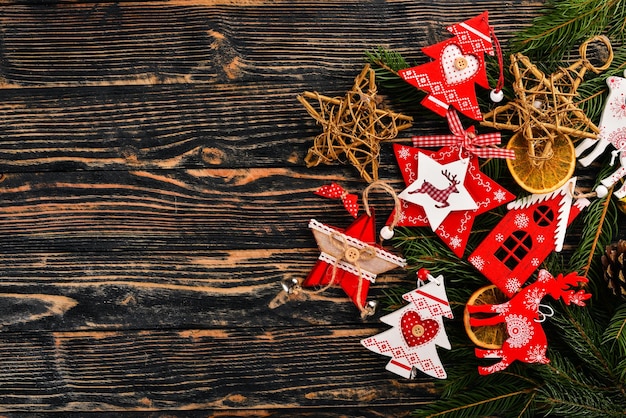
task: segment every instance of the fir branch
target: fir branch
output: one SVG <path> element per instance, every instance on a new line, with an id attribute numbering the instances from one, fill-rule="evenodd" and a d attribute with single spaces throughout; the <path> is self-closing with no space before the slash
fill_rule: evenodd
<path id="1" fill-rule="evenodd" d="M 564 339 L 568 340 L 568 344 L 578 356 L 581 361 L 589 365 L 590 370 L 601 370 L 608 376 L 613 377 L 613 372 L 610 361 L 605 356 L 600 349 L 600 338 L 602 331 L 587 310 L 581 309 L 578 307 L 571 308 L 567 307 L 565 311 L 566 316 L 564 321 L 560 321 L 559 318 L 554 318 L 555 322 L 560 324 L 561 333 Z"/>
<path id="2" fill-rule="evenodd" d="M 626 384 L 626 357 L 623 357 L 617 367 L 618 370 L 621 371 L 619 376 L 620 382 L 623 384 L 621 385 Z M 626 396 L 623 392 L 622 390 L 622 396 Z"/>
<path id="3" fill-rule="evenodd" d="M 520 389 L 519 387 L 511 386 L 501 386 L 495 387 L 490 385 L 486 388 L 477 388 L 472 391 L 471 395 L 466 393 L 460 393 L 456 395 L 454 399 L 444 405 L 440 404 L 432 404 L 420 410 L 415 411 L 416 417 L 431 418 L 439 417 L 454 418 L 473 418 L 479 416 L 492 416 L 493 414 L 506 412 L 528 410 L 527 406 L 530 398 L 535 390 L 534 387 Z"/>
<path id="4" fill-rule="evenodd" d="M 604 332 L 602 339 L 602 344 L 609 344 L 611 350 L 618 349 L 621 356 L 626 357 L 626 302 L 624 302 L 615 310 L 614 314 Z"/>
<path id="5" fill-rule="evenodd" d="M 606 376 L 593 370 L 588 369 L 574 363 L 574 359 L 561 355 L 558 349 L 553 349 L 550 354 L 552 363 L 537 369 L 544 380 L 544 384 L 537 391 L 538 402 L 542 411 L 546 415 L 596 417 L 618 416 L 622 414 L 624 409 L 624 397 L 619 397 L 612 381 L 607 381 Z"/>
<path id="6" fill-rule="evenodd" d="M 602 199 L 596 199 L 587 207 L 585 215 L 583 217 L 583 226 L 580 238 L 575 250 L 570 258 L 569 265 L 570 271 L 577 271 L 588 277 L 596 255 L 600 255 L 605 246 L 609 244 L 617 233 L 618 227 L 618 221 L 617 208 L 613 200 L 608 196 Z M 605 164 L 598 174 L 595 182 L 594 187 L 598 185 L 601 179 L 607 176 L 614 169 L 607 164 Z"/>
<path id="7" fill-rule="evenodd" d="M 626 7 L 624 0 L 574 0 L 560 1 L 554 0 L 547 3 L 547 7 L 542 14 L 534 20 L 532 25 L 517 35 L 511 43 L 511 49 L 515 52 L 521 52 L 533 58 L 542 58 L 541 61 L 559 62 L 576 45 L 593 36 L 606 32 L 608 36 L 620 41 L 624 39 L 624 21 L 626 17 Z"/>
<path id="8" fill-rule="evenodd" d="M 595 234 L 593 236 L 593 240 L 590 244 L 587 261 L 583 269 L 583 276 L 587 276 L 597 249 L 598 247 L 598 242 L 603 232 L 602 229 L 607 213 L 609 207 L 611 203 L 612 190 L 604 199 L 599 206 L 602 209 L 599 217 L 597 226 Z"/>
<path id="9" fill-rule="evenodd" d="M 386 49 L 380 45 L 378 48 L 365 52 L 366 59 L 374 68 L 376 75 L 377 83 L 383 88 L 393 92 L 394 101 L 406 104 L 417 104 L 424 98 L 425 94 L 406 82 L 399 76 L 398 71 L 409 67 L 409 65 L 400 53 Z"/>

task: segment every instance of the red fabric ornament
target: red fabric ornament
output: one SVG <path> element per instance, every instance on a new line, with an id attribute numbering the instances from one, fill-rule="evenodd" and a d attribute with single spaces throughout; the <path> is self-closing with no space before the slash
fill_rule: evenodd
<path id="1" fill-rule="evenodd" d="M 309 226 L 312 230 L 321 253 L 318 260 L 308 276 L 302 283 L 302 287 L 309 287 L 333 285 L 340 285 L 360 310 L 364 310 L 370 283 L 374 282 L 377 275 L 397 267 L 402 267 L 406 266 L 406 260 L 386 251 L 380 246 L 376 244 L 376 235 L 374 213 L 372 208 L 370 216 L 363 214 L 344 230 L 326 225 L 314 220 L 310 221 Z"/>
<path id="2" fill-rule="evenodd" d="M 358 200 L 358 196 L 347 192 L 340 186 L 336 183 L 332 182 L 330 185 L 326 185 L 319 188 L 319 189 L 314 193 L 323 197 L 337 199 L 341 199 L 344 206 L 347 211 L 355 218 L 358 216 L 359 207 Z"/>
<path id="3" fill-rule="evenodd" d="M 512 200 L 516 197 L 493 180 L 480 171 L 477 157 L 471 155 L 466 151 L 457 146 L 444 147 L 437 151 L 430 151 L 394 143 L 394 152 L 404 180 L 409 192 L 413 190 L 410 186 L 418 180 L 418 174 L 420 154 L 424 155 L 443 165 L 456 162 L 463 158 L 467 160 L 467 172 L 462 185 L 475 203 L 475 208 L 458 210 L 448 207 L 444 209 L 450 209 L 443 220 L 434 228 L 432 222 L 423 206 L 402 199 L 401 211 L 397 225 L 418 227 L 429 226 L 458 257 L 462 257 L 470 234 L 475 217 Z M 434 212 L 439 216 L 442 212 Z M 425 202 L 427 197 L 423 197 Z"/>
<path id="4" fill-rule="evenodd" d="M 475 120 L 483 120 L 478 104 L 474 84 L 489 89 L 489 84 L 485 68 L 484 53 L 494 55 L 492 35 L 493 31 L 488 22 L 488 11 L 480 15 L 461 23 L 450 26 L 446 29 L 455 36 L 445 41 L 423 48 L 422 52 L 432 58 L 431 62 L 399 71 L 399 75 L 410 84 L 429 93 L 421 103 L 427 108 L 444 117 L 449 106 L 453 106 L 465 115 Z"/>
<path id="5" fill-rule="evenodd" d="M 550 360 L 546 357 L 547 337 L 540 323 L 548 316 L 540 311 L 540 303 L 544 296 L 548 295 L 556 300 L 561 299 L 567 304 L 585 305 L 584 301 L 590 298 L 591 294 L 587 293 L 583 290 L 573 291 L 569 286 L 576 286 L 580 283 L 585 283 L 589 280 L 572 272 L 564 277 L 561 273 L 556 279 L 546 270 L 541 270 L 536 281 L 523 289 L 507 302 L 495 305 L 486 304 L 476 305 L 467 305 L 467 309 L 470 314 L 470 323 L 472 327 L 492 326 L 502 323 L 506 323 L 508 337 L 500 349 L 486 349 L 476 348 L 475 353 L 478 358 L 498 358 L 499 362 L 490 366 L 482 366 L 478 368 L 479 374 L 485 375 L 506 369 L 513 362 L 517 360 L 528 363 L 548 364 Z M 480 318 L 471 316 L 477 313 L 493 314 L 493 316 Z"/>
<path id="6" fill-rule="evenodd" d="M 517 200 L 507 205 L 509 211 L 492 231 L 477 247 L 467 260 L 508 297 L 515 295 L 532 274 L 551 252 L 562 250 L 567 227 L 590 202 L 584 198 L 574 199 L 572 194 L 577 178 L 572 178 L 560 188 L 551 193 L 531 195 Z"/>

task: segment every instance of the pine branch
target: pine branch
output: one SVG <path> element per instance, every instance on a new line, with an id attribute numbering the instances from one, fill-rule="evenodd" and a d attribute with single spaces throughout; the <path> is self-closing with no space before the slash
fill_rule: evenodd
<path id="1" fill-rule="evenodd" d="M 527 410 L 529 401 L 532 401 L 532 395 L 535 390 L 533 387 L 520 389 L 515 387 L 500 386 L 496 387 L 490 386 L 485 389 L 475 389 L 471 396 L 462 393 L 455 396 L 454 401 L 449 402 L 445 405 L 441 404 L 432 404 L 420 410 L 415 411 L 415 416 L 419 417 L 428 418 L 442 417 L 449 418 L 473 418 L 479 416 L 491 416 L 497 413 Z"/>
<path id="2" fill-rule="evenodd" d="M 550 349 L 551 363 L 538 369 L 539 374 L 544 378 L 544 384 L 537 390 L 537 401 L 544 415 L 595 417 L 621 416 L 624 409 L 624 396 L 619 396 L 614 386 L 602 385 L 607 382 L 604 376 L 594 374 L 591 370 L 581 367 L 568 357 L 562 356 L 558 349 Z"/>
<path id="3" fill-rule="evenodd" d="M 366 60 L 371 64 L 375 71 L 377 83 L 383 88 L 393 92 L 394 101 L 403 104 L 409 104 L 416 105 L 424 98 L 425 94 L 419 90 L 407 83 L 398 75 L 398 71 L 409 67 L 403 56 L 397 52 L 385 49 L 384 47 L 379 47 L 373 50 L 365 52 Z"/>
<path id="4" fill-rule="evenodd" d="M 626 357 L 626 302 L 624 302 L 615 310 L 614 314 L 604 332 L 602 339 L 602 344 L 607 344 L 611 350 L 618 350 L 622 357 Z"/>
<path id="5" fill-rule="evenodd" d="M 626 16 L 626 5 L 624 0 L 554 0 L 547 3 L 547 7 L 541 15 L 534 20 L 532 25 L 517 35 L 511 43 L 511 49 L 515 52 L 521 52 L 533 58 L 540 58 L 543 62 L 548 61 L 557 62 L 562 61 L 565 54 L 587 39 L 605 32 L 611 38 L 621 42 L 624 38 L 624 28 Z"/>

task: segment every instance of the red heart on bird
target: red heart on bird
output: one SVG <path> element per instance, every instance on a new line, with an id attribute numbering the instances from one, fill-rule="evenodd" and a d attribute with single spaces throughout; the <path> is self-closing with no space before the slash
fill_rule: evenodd
<path id="1" fill-rule="evenodd" d="M 439 330 L 439 324 L 434 319 L 428 319 L 422 320 L 418 313 L 414 311 L 409 311 L 404 314 L 401 319 L 401 323 L 402 335 L 408 346 L 412 347 L 422 345 L 433 339 L 437 334 Z"/>

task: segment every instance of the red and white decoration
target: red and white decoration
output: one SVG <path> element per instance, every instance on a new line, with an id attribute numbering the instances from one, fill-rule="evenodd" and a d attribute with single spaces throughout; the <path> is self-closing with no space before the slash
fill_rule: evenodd
<path id="1" fill-rule="evenodd" d="M 332 182 L 330 185 L 326 185 L 319 188 L 315 193 L 320 196 L 333 199 L 341 199 L 345 209 L 355 218 L 358 216 L 359 207 L 358 200 L 358 196 L 354 194 L 349 193 L 336 183 Z"/>
<path id="2" fill-rule="evenodd" d="M 331 285 L 340 285 L 360 310 L 364 310 L 370 283 L 374 283 L 378 274 L 406 265 L 406 260 L 391 253 L 376 244 L 376 237 L 374 213 L 373 208 L 370 216 L 363 214 L 344 230 L 329 226 L 312 219 L 309 224 L 321 253 L 318 260 L 306 279 L 301 283 L 302 287 L 311 287 Z"/>
<path id="3" fill-rule="evenodd" d="M 401 200 L 401 212 L 397 226 L 430 227 L 458 257 L 462 257 L 476 216 L 493 209 L 514 199 L 514 195 L 480 171 L 477 157 L 459 146 L 446 146 L 437 151 L 430 151 L 394 143 L 394 152 L 407 188 L 399 196 Z M 434 184 L 436 180 L 438 188 L 455 187 L 465 193 L 451 193 L 446 201 L 450 205 L 436 208 L 445 204 L 423 193 L 410 194 L 427 180 Z M 424 161 L 433 161 L 442 167 L 459 166 L 466 171 L 461 175 L 457 175 L 455 180 L 446 180 L 441 168 L 427 173 L 419 168 Z M 470 196 L 473 206 L 456 206 L 455 202 L 456 196 Z M 431 219 L 433 212 L 437 217 Z M 453 184 L 462 179 L 459 184 Z M 441 214 L 446 215 L 442 220 Z M 462 201 L 464 205 L 468 202 Z M 425 210 L 429 208 L 430 213 Z"/>
<path id="4" fill-rule="evenodd" d="M 508 297 L 515 295 L 532 274 L 552 251 L 561 251 L 564 241 L 567 227 L 590 202 L 586 198 L 574 199 L 572 194 L 576 181 L 575 176 L 557 190 L 546 194 L 534 194 L 517 200 L 507 205 L 508 212 L 498 224 L 468 258 L 469 262 L 502 291 Z"/>
<path id="5" fill-rule="evenodd" d="M 389 330 L 360 341 L 363 345 L 371 351 L 391 357 L 385 369 L 406 378 L 414 378 L 417 369 L 430 376 L 441 379 L 446 379 L 447 375 L 438 355 L 436 345 L 446 349 L 451 348 L 443 323 L 442 317 L 454 318 L 447 298 L 443 275 L 436 278 L 426 273 L 429 282 L 421 286 L 418 279 L 418 288 L 403 295 L 403 299 L 410 303 L 406 306 L 388 315 L 381 317 L 381 321 L 393 327 Z"/>
<path id="6" fill-rule="evenodd" d="M 597 140 L 591 139 L 585 139 L 576 148 L 576 156 L 578 157 L 588 149 L 594 147 L 590 153 L 578 161 L 585 167 L 589 165 L 604 152 L 608 145 L 612 145 L 615 149 L 612 153 L 611 165 L 613 165 L 615 158 L 619 156 L 620 167 L 609 176 L 601 181 L 601 185 L 595 190 L 601 198 L 607 194 L 607 189 L 614 185 L 626 175 L 626 78 L 611 76 L 606 81 L 610 91 L 606 101 L 599 125 L 599 132 Z M 613 194 L 620 199 L 626 196 L 626 183 Z"/>
<path id="7" fill-rule="evenodd" d="M 547 337 L 540 323 L 548 316 L 540 311 L 540 303 L 547 294 L 557 301 L 560 297 L 566 304 L 585 305 L 585 300 L 590 298 L 591 294 L 587 293 L 583 290 L 573 291 L 569 286 L 576 286 L 580 283 L 585 283 L 589 280 L 572 272 L 564 277 L 561 273 L 556 279 L 546 270 L 540 270 L 536 281 L 523 289 L 507 302 L 495 305 L 486 304 L 478 305 L 468 305 L 467 309 L 470 314 L 470 325 L 475 327 L 496 325 L 505 322 L 508 336 L 501 349 L 486 349 L 476 348 L 475 353 L 478 358 L 496 358 L 500 361 L 490 366 L 481 366 L 477 369 L 482 376 L 506 369 L 511 363 L 517 360 L 527 363 L 534 363 L 547 364 L 550 360 L 546 357 L 547 343 Z M 479 318 L 471 315 L 478 313 L 494 315 Z"/>
<path id="8" fill-rule="evenodd" d="M 469 158 L 457 160 L 442 164 L 425 154 L 420 152 L 417 156 L 417 179 L 398 195 L 399 199 L 421 206 L 424 210 L 431 228 L 435 231 L 451 211 L 460 211 L 475 210 L 478 206 L 464 185 L 469 163 Z"/>
<path id="9" fill-rule="evenodd" d="M 422 48 L 422 52 L 434 60 L 425 64 L 399 71 L 399 75 L 406 81 L 412 85 L 427 92 L 427 96 L 421 103 L 427 108 L 444 117 L 449 106 L 453 106 L 465 115 L 475 120 L 483 120 L 478 104 L 474 84 L 489 89 L 489 84 L 485 68 L 484 52 L 494 56 L 492 35 L 493 31 L 488 22 L 488 12 L 484 11 L 481 15 L 446 28 L 455 36 L 445 41 L 426 47 Z"/>

